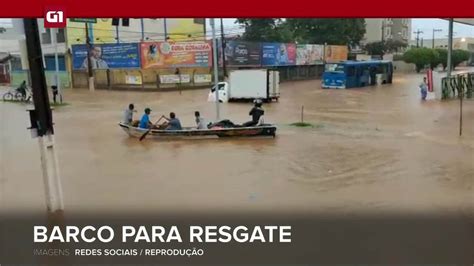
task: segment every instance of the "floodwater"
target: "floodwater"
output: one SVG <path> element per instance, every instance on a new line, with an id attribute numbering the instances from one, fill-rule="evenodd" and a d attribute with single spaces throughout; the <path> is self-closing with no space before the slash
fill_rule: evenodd
<path id="1" fill-rule="evenodd" d="M 363 211 L 376 212 L 454 212 L 472 215 L 474 207 L 474 104 L 473 100 L 464 102 L 464 131 L 462 137 L 458 137 L 459 101 L 441 102 L 436 101 L 420 102 L 417 86 L 422 76 L 398 74 L 391 85 L 349 90 L 321 90 L 319 80 L 281 83 L 281 101 L 265 105 L 266 121 L 278 124 L 277 137 L 268 139 L 224 139 L 161 141 L 146 138 L 143 142 L 128 137 L 116 124 L 122 119 L 123 110 L 132 102 L 139 111 L 136 115 L 137 120 L 145 106 L 152 108 L 152 121 L 173 110 L 185 125 L 194 125 L 193 114 L 198 109 L 207 120 L 215 119 L 215 104 L 206 102 L 208 90 L 197 90 L 178 92 L 152 92 L 64 90 L 64 98 L 69 105 L 54 109 L 55 133 L 66 210 L 148 210 L 297 210 L 308 212 L 350 213 Z M 45 210 L 45 201 L 37 139 L 32 139 L 27 129 L 29 121 L 24 105 L 0 102 L 0 181 L 1 209 L 6 210 Z M 240 123 L 247 121 L 251 103 L 221 103 L 221 117 Z M 302 106 L 304 106 L 304 121 L 314 124 L 314 128 L 295 128 L 288 124 L 300 121 Z"/>

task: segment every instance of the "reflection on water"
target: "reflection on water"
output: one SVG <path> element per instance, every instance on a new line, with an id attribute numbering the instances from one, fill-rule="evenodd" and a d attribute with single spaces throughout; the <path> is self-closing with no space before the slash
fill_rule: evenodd
<path id="1" fill-rule="evenodd" d="M 66 208 L 70 210 L 93 209 L 149 210 L 182 209 L 199 210 L 260 209 L 349 212 L 361 210 L 378 211 L 402 210 L 406 211 L 469 210 L 473 209 L 474 145 L 474 107 L 472 101 L 465 101 L 465 129 L 463 138 L 457 137 L 458 102 L 420 102 L 417 87 L 420 76 L 397 77 L 394 84 L 353 90 L 321 90 L 319 81 L 308 81 L 282 84 L 281 101 L 264 105 L 267 122 L 278 124 L 277 138 L 259 139 L 156 140 L 148 138 L 141 142 L 126 135 L 117 125 L 129 103 L 134 103 L 138 110 L 135 116 L 137 120 L 146 106 L 152 109 L 152 121 L 173 111 L 185 126 L 194 126 L 194 111 L 199 111 L 208 120 L 215 120 L 215 104 L 206 102 L 207 90 L 177 92 L 141 92 L 66 90 L 65 98 L 71 105 L 55 109 L 56 137 L 64 189 Z M 27 132 L 28 120 L 24 106 L 0 102 L 2 124 L 0 139 L 3 208 L 44 208 L 42 183 L 37 145 Z M 221 103 L 221 118 L 228 118 L 237 123 L 247 122 L 251 103 Z M 296 128 L 288 125 L 301 120 L 301 106 L 304 106 L 304 120 L 316 126 L 312 128 Z"/>

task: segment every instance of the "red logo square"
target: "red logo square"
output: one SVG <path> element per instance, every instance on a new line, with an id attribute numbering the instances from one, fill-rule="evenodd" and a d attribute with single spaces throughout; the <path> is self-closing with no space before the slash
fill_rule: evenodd
<path id="1" fill-rule="evenodd" d="M 66 15 L 65 9 L 60 7 L 49 7 L 45 9 L 44 22 L 44 27 L 47 28 L 62 28 L 66 27 L 67 18 Z"/>

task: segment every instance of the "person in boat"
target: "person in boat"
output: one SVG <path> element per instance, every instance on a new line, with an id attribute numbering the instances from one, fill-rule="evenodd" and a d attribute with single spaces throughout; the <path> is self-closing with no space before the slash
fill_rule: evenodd
<path id="1" fill-rule="evenodd" d="M 153 127 L 153 125 L 150 121 L 149 114 L 150 116 L 151 110 L 150 108 L 145 108 L 144 113 L 141 118 L 139 125 L 139 127 L 144 129 L 148 129 Z"/>
<path id="2" fill-rule="evenodd" d="M 208 129 L 207 125 L 205 123 L 205 119 L 200 116 L 200 112 L 199 111 L 195 111 L 195 120 L 197 127 L 197 129 Z"/>
<path id="3" fill-rule="evenodd" d="M 241 126 L 247 127 L 250 127 L 258 125 L 262 123 L 263 121 L 264 109 L 263 111 L 262 105 L 262 101 L 258 99 L 256 101 L 255 99 L 255 104 L 253 108 L 250 110 L 249 115 L 252 116 L 252 120 L 245 123 Z"/>
<path id="4" fill-rule="evenodd" d="M 132 125 L 135 124 L 133 118 L 133 113 L 137 111 L 134 108 L 134 104 L 132 103 L 130 103 L 128 107 L 124 112 L 124 116 L 123 123 L 128 125 Z M 138 124 L 138 122 L 135 123 Z"/>
<path id="5" fill-rule="evenodd" d="M 162 117 L 166 120 L 167 120 L 166 126 L 166 130 L 182 130 L 182 127 L 180 121 L 176 116 L 174 112 L 171 112 L 169 118 L 165 117 Z"/>

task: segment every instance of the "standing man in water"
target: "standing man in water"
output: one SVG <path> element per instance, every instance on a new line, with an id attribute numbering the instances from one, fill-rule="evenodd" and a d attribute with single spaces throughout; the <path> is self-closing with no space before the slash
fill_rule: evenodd
<path id="1" fill-rule="evenodd" d="M 427 79 L 425 76 L 423 79 L 423 82 L 419 85 L 421 96 L 421 98 L 423 101 L 426 100 L 428 88 Z"/>

